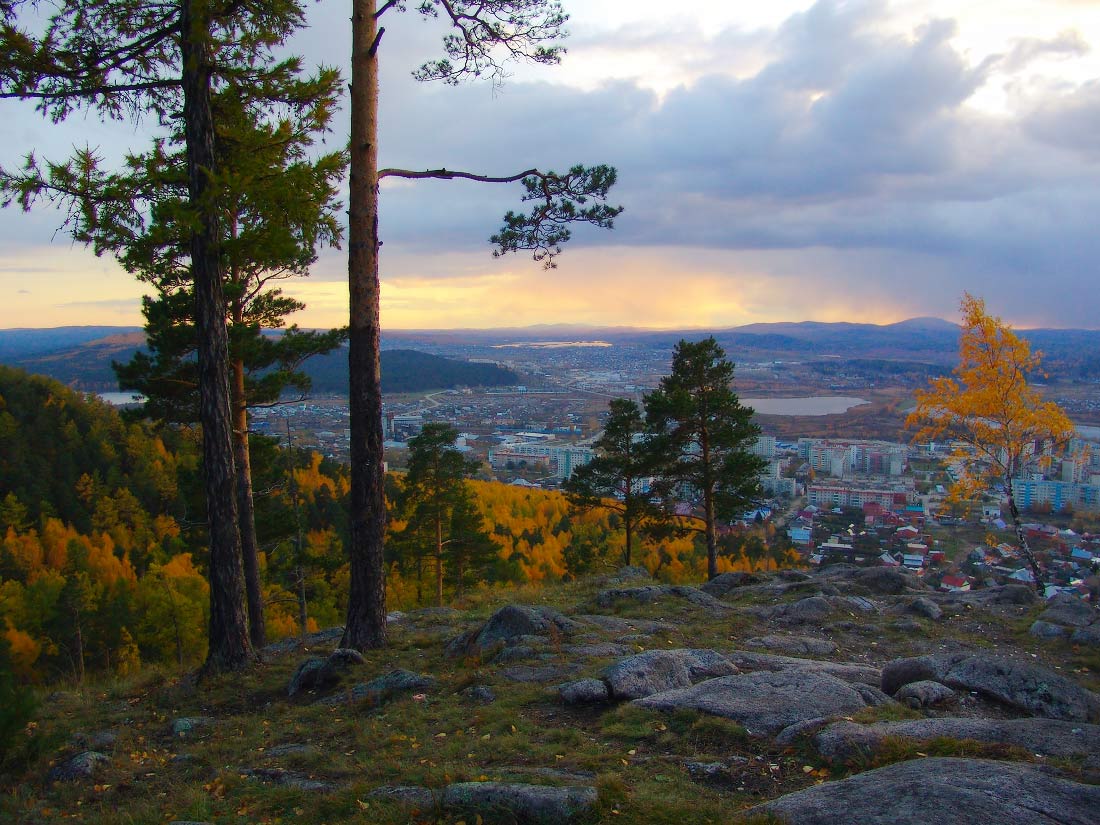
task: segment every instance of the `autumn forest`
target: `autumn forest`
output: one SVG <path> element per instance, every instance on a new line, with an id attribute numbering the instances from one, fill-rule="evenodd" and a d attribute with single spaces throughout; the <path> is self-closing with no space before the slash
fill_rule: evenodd
<path id="1" fill-rule="evenodd" d="M 209 602 L 199 440 L 194 429 L 127 420 L 113 408 L 43 377 L 0 366 L 0 519 L 0 626 L 18 677 L 33 682 L 81 681 L 93 673 L 126 674 L 147 663 L 189 668 L 201 663 L 206 653 Z M 430 543 L 414 541 L 400 507 L 403 475 L 387 475 L 387 607 L 393 611 L 436 602 L 434 580 L 441 571 L 447 603 L 459 602 L 470 589 L 520 584 L 536 586 L 619 566 L 625 542 L 619 516 L 604 509 L 576 510 L 562 493 L 520 488 L 477 479 L 466 482 L 481 527 L 490 536 L 493 550 L 465 566 L 444 551 L 440 571 Z M 252 457 L 266 624 L 270 641 L 301 633 L 321 628 L 341 624 L 346 611 L 349 581 L 347 554 L 348 469 L 315 453 L 288 452 L 271 439 L 252 437 Z M 675 582 L 705 578 L 707 558 L 700 536 L 691 534 L 636 545 L 633 559 L 661 579 Z M 788 560 L 783 544 L 763 527 L 720 537 L 720 570 L 772 568 Z"/>

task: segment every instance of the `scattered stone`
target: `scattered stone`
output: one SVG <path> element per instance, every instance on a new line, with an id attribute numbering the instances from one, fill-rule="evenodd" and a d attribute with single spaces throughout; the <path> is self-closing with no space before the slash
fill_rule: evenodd
<path id="1" fill-rule="evenodd" d="M 487 704 L 494 702 L 496 699 L 495 693 L 486 685 L 472 685 L 459 692 L 466 700 Z"/>
<path id="2" fill-rule="evenodd" d="M 503 677 L 512 681 L 524 683 L 541 683 L 561 680 L 567 678 L 581 669 L 580 665 L 576 663 L 567 663 L 569 664 L 536 666 L 530 665 L 517 665 L 506 668 L 501 671 Z"/>
<path id="3" fill-rule="evenodd" d="M 647 651 L 627 658 L 608 666 L 602 676 L 614 699 L 636 699 L 676 688 L 684 688 L 706 679 L 738 673 L 738 669 L 725 657 L 712 650 L 676 649 Z"/>
<path id="4" fill-rule="evenodd" d="M 994 604 L 1009 605 L 1030 605 L 1036 600 L 1037 596 L 1033 588 L 1022 584 L 1011 584 L 994 590 L 991 594 L 990 599 Z"/>
<path id="5" fill-rule="evenodd" d="M 327 705 L 365 701 L 380 703 L 398 694 L 419 691 L 432 690 L 436 685 L 436 680 L 432 677 L 401 669 L 395 669 L 366 683 L 361 683 L 321 700 L 320 704 Z"/>
<path id="6" fill-rule="evenodd" d="M 925 597 L 918 597 L 908 604 L 906 608 L 909 612 L 935 621 L 943 617 L 943 611 L 938 604 Z"/>
<path id="7" fill-rule="evenodd" d="M 868 621 L 858 621 L 840 620 L 821 627 L 828 632 L 840 632 L 849 633 L 877 638 L 881 636 L 882 632 L 881 628 L 876 624 Z"/>
<path id="8" fill-rule="evenodd" d="M 648 570 L 644 567 L 636 565 L 630 565 L 620 568 L 607 582 L 614 584 L 626 583 L 631 581 L 648 580 L 652 578 Z"/>
<path id="9" fill-rule="evenodd" d="M 710 679 L 692 687 L 662 692 L 634 702 L 639 706 L 668 711 L 688 708 L 740 722 L 752 736 L 773 736 L 793 724 L 818 717 L 830 717 L 853 713 L 877 702 L 872 687 L 847 683 L 824 673 L 802 670 L 789 670 L 776 672 L 760 672 Z"/>
<path id="10" fill-rule="evenodd" d="M 1088 626 L 1095 623 L 1100 616 L 1098 612 L 1093 606 L 1079 598 L 1068 594 L 1060 594 L 1049 600 L 1047 609 L 1040 615 L 1039 619 L 1048 623 L 1078 628 Z"/>
<path id="11" fill-rule="evenodd" d="M 602 590 L 597 596 L 596 603 L 601 608 L 611 608 L 618 601 L 634 601 L 645 604 L 655 603 L 671 597 L 685 600 L 692 604 L 720 611 L 726 611 L 733 608 L 700 589 L 684 585 L 650 585 L 641 587 Z"/>
<path id="12" fill-rule="evenodd" d="M 700 762 L 687 762 L 684 766 L 690 777 L 695 781 L 718 784 L 724 784 L 730 782 L 730 774 L 728 766 L 721 762 L 704 763 Z"/>
<path id="13" fill-rule="evenodd" d="M 839 606 L 843 609 L 854 610 L 859 613 L 875 613 L 879 612 L 879 606 L 871 600 L 860 596 L 846 596 L 839 600 Z"/>
<path id="14" fill-rule="evenodd" d="M 806 573 L 792 569 L 784 569 L 777 572 L 777 577 L 783 581 L 792 582 L 802 582 L 811 580 L 811 576 Z"/>
<path id="15" fill-rule="evenodd" d="M 301 637 L 290 637 L 267 645 L 262 649 L 261 654 L 264 659 L 298 650 L 324 646 L 338 641 L 342 638 L 344 630 L 343 625 L 329 628 Z"/>
<path id="16" fill-rule="evenodd" d="M 887 740 L 901 739 L 918 742 L 936 739 L 970 740 L 991 745 L 1006 745 L 1022 748 L 1032 753 L 1050 757 L 1074 758 L 1100 756 L 1100 726 L 1036 718 L 1008 720 L 942 717 L 898 722 L 887 722 L 864 725 L 843 721 L 829 725 L 815 737 L 815 746 L 824 757 L 835 763 L 847 763 L 853 760 L 874 755 Z"/>
<path id="17" fill-rule="evenodd" d="M 568 634 L 578 629 L 578 624 L 551 608 L 520 605 L 508 605 L 496 611 L 481 627 L 467 632 L 454 639 L 445 649 L 445 655 L 452 658 L 466 656 L 485 656 L 507 646 L 515 645 L 524 637 L 547 637 L 553 634 Z"/>
<path id="18" fill-rule="evenodd" d="M 89 751 L 103 752 L 111 749 L 116 745 L 118 738 L 118 731 L 109 729 L 88 734 L 79 733 L 73 734 L 72 741 L 74 747 Z"/>
<path id="19" fill-rule="evenodd" d="M 393 801 L 423 810 L 434 807 L 437 800 L 436 793 L 430 789 L 418 786 L 381 786 L 369 792 L 368 797 Z"/>
<path id="20" fill-rule="evenodd" d="M 443 793 L 442 803 L 444 808 L 485 814 L 490 821 L 506 821 L 511 817 L 517 821 L 553 825 L 575 821 L 592 809 L 597 799 L 597 789 L 587 786 L 557 787 L 511 783 L 489 782 L 468 782 L 449 785 Z"/>
<path id="21" fill-rule="evenodd" d="M 183 717 L 173 720 L 170 725 L 169 731 L 172 736 L 177 737 L 183 737 L 190 736 L 203 729 L 211 727 L 217 722 L 213 717 L 199 716 L 197 717 Z"/>
<path id="22" fill-rule="evenodd" d="M 735 650 L 726 655 L 736 667 L 743 671 L 779 671 L 792 670 L 824 673 L 847 682 L 878 687 L 883 675 L 878 668 L 860 663 L 841 663 L 739 650 Z"/>
<path id="23" fill-rule="evenodd" d="M 491 822 L 521 822 L 536 825 L 558 825 L 575 821 L 585 816 L 591 810 L 597 799 L 597 790 L 589 786 L 558 787 L 517 783 L 489 782 L 468 782 L 450 785 L 437 792 L 424 787 L 386 786 L 375 789 L 368 794 L 371 798 L 392 800 L 423 810 L 431 808 L 481 815 Z"/>
<path id="24" fill-rule="evenodd" d="M 288 685 L 288 697 L 293 697 L 304 692 L 326 690 L 338 684 L 346 673 L 354 667 L 365 664 L 365 660 L 361 653 L 353 649 L 335 649 L 325 660 L 318 657 L 312 657 L 305 660 L 298 666 Z"/>
<path id="25" fill-rule="evenodd" d="M 890 625 L 897 630 L 908 633 L 914 633 L 921 632 L 925 629 L 915 618 L 901 618 Z"/>
<path id="26" fill-rule="evenodd" d="M 326 660 L 319 657 L 311 657 L 301 662 L 290 679 L 287 690 L 288 697 L 293 697 L 303 692 L 328 687 L 335 683 L 338 677 L 335 673 L 326 668 Z"/>
<path id="27" fill-rule="evenodd" d="M 354 649 L 342 648 L 338 648 L 329 655 L 327 662 L 330 667 L 337 670 L 347 670 L 353 667 L 366 664 L 366 660 L 360 652 Z"/>
<path id="28" fill-rule="evenodd" d="M 914 709 L 934 707 L 955 702 L 958 698 L 952 689 L 938 682 L 929 680 L 922 680 L 905 685 L 897 691 L 894 698 Z"/>
<path id="29" fill-rule="evenodd" d="M 331 793 L 337 789 L 337 785 L 331 782 L 316 779 L 300 773 L 279 768 L 256 768 L 254 769 L 243 769 L 239 771 L 241 775 L 260 782 L 282 786 L 302 791 L 313 792 Z"/>
<path id="30" fill-rule="evenodd" d="M 843 820 L 868 825 L 891 825 L 925 823 L 940 825 L 1094 825 L 1100 804 L 1100 786 L 1085 785 L 1063 779 L 1029 765 L 975 759 L 927 758 L 895 764 L 838 781 L 821 784 L 784 796 L 743 813 L 744 817 L 766 813 L 798 825 L 834 825 L 841 811 Z"/>
<path id="31" fill-rule="evenodd" d="M 538 766 L 503 766 L 498 769 L 502 775 L 529 776 L 535 776 L 560 782 L 581 784 L 593 781 L 597 778 L 596 772 L 581 770 L 567 771 Z"/>
<path id="32" fill-rule="evenodd" d="M 492 660 L 494 664 L 505 664 L 535 658 L 541 655 L 532 646 L 524 644 L 517 644 L 517 645 L 503 648 Z"/>
<path id="33" fill-rule="evenodd" d="M 110 763 L 110 758 L 104 754 L 96 751 L 85 751 L 69 758 L 53 766 L 46 775 L 46 782 L 61 782 L 78 781 L 93 778 L 97 771 Z"/>
<path id="34" fill-rule="evenodd" d="M 898 595 L 911 591 L 928 589 L 925 585 L 907 571 L 898 568 L 882 567 L 873 568 L 858 568 L 852 577 L 852 581 L 878 595 Z"/>
<path id="35" fill-rule="evenodd" d="M 1100 647 L 1100 624 L 1095 624 L 1088 627 L 1076 629 L 1069 640 L 1074 644 L 1084 645 Z"/>
<path id="36" fill-rule="evenodd" d="M 823 595 L 815 595 L 789 604 L 779 605 L 767 611 L 767 617 L 780 619 L 787 622 L 796 624 L 809 623 L 819 624 L 829 617 L 833 608 L 828 598 Z"/>
<path id="37" fill-rule="evenodd" d="M 593 704 L 607 701 L 610 697 L 607 684 L 598 679 L 588 678 L 562 684 L 558 686 L 559 695 L 565 704 Z"/>
<path id="38" fill-rule="evenodd" d="M 752 573 L 742 572 L 727 572 L 719 575 L 700 586 L 700 590 L 716 598 L 720 598 L 735 589 L 748 585 L 758 583 L 761 579 Z"/>
<path id="39" fill-rule="evenodd" d="M 572 657 L 583 658 L 601 658 L 626 656 L 632 653 L 633 649 L 625 644 L 609 643 L 597 643 L 585 645 L 573 645 L 563 647 L 563 652 Z"/>
<path id="40" fill-rule="evenodd" d="M 815 733 L 830 723 L 832 719 L 825 717 L 815 717 L 795 723 L 785 728 L 775 736 L 774 741 L 777 746 L 784 747 L 792 746 L 802 737 Z"/>
<path id="41" fill-rule="evenodd" d="M 1064 639 L 1070 635 L 1070 629 L 1061 625 L 1048 622 L 1040 619 L 1035 621 L 1029 629 L 1030 635 L 1047 640 Z"/>
<path id="42" fill-rule="evenodd" d="M 818 638 L 803 636 L 784 636 L 772 635 L 753 638 L 746 641 L 749 646 L 782 651 L 786 653 L 797 655 L 829 655 L 835 653 L 838 648 L 834 642 Z"/>
<path id="43" fill-rule="evenodd" d="M 956 653 L 932 655 L 895 660 L 883 668 L 881 685 L 884 692 L 894 695 L 902 686 L 916 681 L 933 680 L 954 688 L 975 692 L 1034 716 L 1083 722 L 1100 718 L 1100 697 L 1053 671 L 1039 665 L 985 654 Z"/>

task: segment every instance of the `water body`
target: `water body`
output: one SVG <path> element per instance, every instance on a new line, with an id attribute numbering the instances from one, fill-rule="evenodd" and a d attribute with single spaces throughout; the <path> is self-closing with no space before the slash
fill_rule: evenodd
<path id="1" fill-rule="evenodd" d="M 520 342 L 492 345 L 494 349 L 515 348 L 544 349 L 577 348 L 591 347 L 600 348 L 609 348 L 613 346 L 611 343 L 603 341 L 543 341 L 541 342 Z"/>
<path id="2" fill-rule="evenodd" d="M 1080 436 L 1088 440 L 1100 440 L 1100 426 L 1084 425 L 1077 425 L 1076 429 Z"/>
<path id="3" fill-rule="evenodd" d="M 143 397 L 132 392 L 102 392 L 96 394 L 100 399 L 114 406 L 123 406 L 137 403 L 141 403 L 145 400 Z"/>
<path id="4" fill-rule="evenodd" d="M 864 399 L 844 396 L 815 396 L 810 397 L 776 398 L 741 398 L 741 403 L 754 409 L 758 414 L 788 416 L 818 416 L 842 414 L 855 407 L 870 403 Z"/>

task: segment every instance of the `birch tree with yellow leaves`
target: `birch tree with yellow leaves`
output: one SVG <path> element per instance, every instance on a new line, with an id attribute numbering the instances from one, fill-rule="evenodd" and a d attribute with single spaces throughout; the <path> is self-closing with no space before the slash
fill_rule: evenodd
<path id="1" fill-rule="evenodd" d="M 963 320 L 960 341 L 960 362 L 951 376 L 933 379 L 927 389 L 916 391 L 916 406 L 906 419 L 906 427 L 917 429 L 914 441 L 951 440 L 956 446 L 952 459 L 960 472 L 951 495 L 968 496 L 985 487 L 994 487 L 1005 493 L 1019 546 L 1034 576 L 1036 589 L 1042 589 L 1043 575 L 1027 540 L 1013 492 L 1013 481 L 1026 473 L 1045 468 L 1073 434 L 1074 426 L 1058 404 L 1043 400 L 1039 392 L 1028 383 L 1029 376 L 1038 372 L 1042 356 L 998 317 L 988 314 L 983 300 L 965 293 L 961 305 Z"/>

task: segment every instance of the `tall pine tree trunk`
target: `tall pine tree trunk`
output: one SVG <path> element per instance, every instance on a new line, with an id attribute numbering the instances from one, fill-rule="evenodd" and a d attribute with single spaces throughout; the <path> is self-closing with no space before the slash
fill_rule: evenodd
<path id="1" fill-rule="evenodd" d="M 232 361 L 233 384 L 232 389 L 233 429 L 235 466 L 237 476 L 238 520 L 247 604 L 250 640 L 254 649 L 258 650 L 266 644 L 266 630 L 262 589 L 259 565 L 259 548 L 256 530 L 248 430 L 248 420 L 243 361 L 238 358 Z"/>
<path id="2" fill-rule="evenodd" d="M 438 607 L 444 607 L 443 566 L 443 544 L 442 521 L 442 514 L 437 511 L 435 515 L 435 552 L 436 572 L 436 598 Z"/>
<path id="3" fill-rule="evenodd" d="M 210 18 L 206 0 L 181 0 L 180 34 L 184 120 L 190 201 L 200 218 L 189 239 L 194 287 L 205 490 L 210 542 L 209 572 L 210 596 L 209 648 L 204 672 L 240 669 L 253 658 L 245 612 L 233 453 L 229 377 L 228 339 L 223 288 L 218 252 L 219 224 L 216 208 L 209 194 L 210 176 L 216 170 L 215 137 L 211 103 Z"/>
<path id="4" fill-rule="evenodd" d="M 349 230 L 348 234 L 350 313 L 349 357 L 350 379 L 349 398 L 351 437 L 351 523 L 349 551 L 351 574 L 348 614 L 341 646 L 362 650 L 383 647 L 386 642 L 386 625 L 383 541 L 385 518 L 383 489 L 380 367 L 377 139 L 378 80 L 376 0 L 353 0 L 349 205 Z"/>

